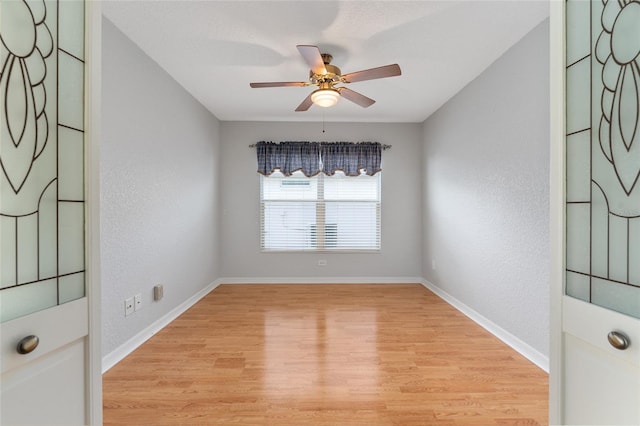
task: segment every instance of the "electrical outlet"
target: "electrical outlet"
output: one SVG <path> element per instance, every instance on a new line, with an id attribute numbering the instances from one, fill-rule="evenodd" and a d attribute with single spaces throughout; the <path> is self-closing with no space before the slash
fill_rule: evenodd
<path id="1" fill-rule="evenodd" d="M 134 310 L 137 311 L 141 309 L 142 309 L 142 299 L 141 294 L 138 294 L 134 296 Z"/>
<path id="2" fill-rule="evenodd" d="M 130 298 L 125 299 L 125 316 L 127 316 L 133 313 L 134 311 L 134 298 L 132 297 Z"/>

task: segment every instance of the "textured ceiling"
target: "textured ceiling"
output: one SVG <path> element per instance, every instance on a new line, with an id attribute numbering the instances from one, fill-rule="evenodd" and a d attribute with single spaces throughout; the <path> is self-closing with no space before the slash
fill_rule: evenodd
<path id="1" fill-rule="evenodd" d="M 477 76 L 508 49 L 549 15 L 548 1 L 482 1 L 193 1 L 184 0 L 162 1 L 110 1 L 103 1 L 103 14 L 141 48 L 220 120 L 300 121 L 409 122 L 421 122 Z M 349 84 L 349 88 L 376 100 L 373 106 L 364 108 L 343 99 L 333 108 L 312 107 L 308 112 L 293 112 L 298 104 L 312 91 L 313 87 L 249 88 L 249 82 L 278 81 L 306 81 L 309 70 L 296 48 L 297 44 L 318 45 L 321 51 L 334 55 L 333 63 L 346 73 L 398 62 L 402 70 L 402 76 Z"/>

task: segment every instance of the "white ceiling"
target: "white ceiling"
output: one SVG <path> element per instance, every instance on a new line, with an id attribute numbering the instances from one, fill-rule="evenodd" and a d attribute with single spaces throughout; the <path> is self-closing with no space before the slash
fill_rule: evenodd
<path id="1" fill-rule="evenodd" d="M 547 0 L 475 1 L 222 1 L 160 0 L 128 1 L 109 0 L 103 2 L 103 14 L 131 39 L 221 121 L 303 121 L 328 121 L 379 122 L 422 122 L 550 14 Z M 296 48 L 297 44 L 318 45 L 321 51 L 334 55 L 332 63 L 347 73 L 398 62 L 402 70 L 401 76 L 349 84 L 349 88 L 377 100 L 370 108 L 364 108 L 343 99 L 333 108 L 312 107 L 308 112 L 293 112 L 299 103 L 312 91 L 313 87 L 249 88 L 249 82 L 282 81 L 307 81 L 309 69 Z"/>

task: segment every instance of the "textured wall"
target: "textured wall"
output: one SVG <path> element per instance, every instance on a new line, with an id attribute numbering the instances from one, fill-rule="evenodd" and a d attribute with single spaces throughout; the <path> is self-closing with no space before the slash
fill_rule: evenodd
<path id="1" fill-rule="evenodd" d="M 101 231 L 103 354 L 108 354 L 134 335 L 219 277 L 218 228 L 218 148 L 219 122 L 181 87 L 107 20 L 103 18 L 103 66 L 101 172 Z M 124 318 L 124 299 L 142 292 L 144 309 Z M 165 285 L 165 298 L 160 302 L 152 302 L 152 287 L 159 282 Z"/>
<path id="2" fill-rule="evenodd" d="M 321 123 L 261 122 L 222 122 L 221 126 L 222 182 L 222 269 L 224 277 L 299 277 L 311 279 L 315 277 L 420 277 L 420 244 L 420 183 L 421 124 L 347 123 L 329 123 L 323 135 Z M 394 145 L 392 149 L 383 152 L 382 199 L 382 249 L 380 253 L 366 254 L 261 253 L 259 247 L 259 178 L 257 173 L 256 152 L 247 146 L 261 140 L 278 141 L 295 140 L 324 141 L 375 141 Z M 316 262 L 320 259 L 327 259 L 327 266 L 319 267 Z"/>
<path id="3" fill-rule="evenodd" d="M 549 316 L 549 134 L 549 25 L 547 20 L 537 27 L 424 123 L 423 178 L 423 274 L 426 279 L 542 353 L 548 356 Z"/>

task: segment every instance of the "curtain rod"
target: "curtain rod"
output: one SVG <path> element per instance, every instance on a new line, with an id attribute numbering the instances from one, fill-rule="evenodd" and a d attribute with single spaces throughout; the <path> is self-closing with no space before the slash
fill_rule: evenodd
<path id="1" fill-rule="evenodd" d="M 392 145 L 384 144 L 382 144 L 382 149 L 384 150 L 391 149 L 392 147 Z M 254 148 L 258 145 L 256 144 L 252 144 L 247 147 L 251 148 Z"/>

